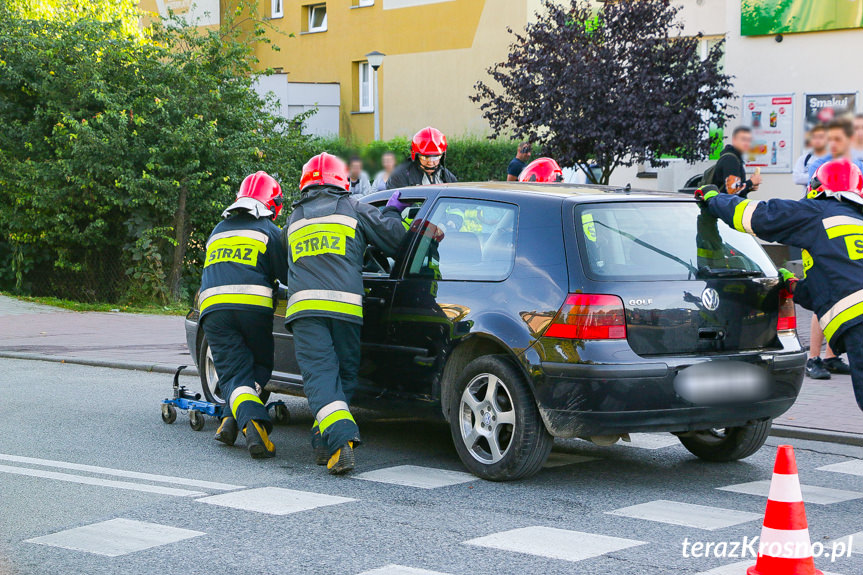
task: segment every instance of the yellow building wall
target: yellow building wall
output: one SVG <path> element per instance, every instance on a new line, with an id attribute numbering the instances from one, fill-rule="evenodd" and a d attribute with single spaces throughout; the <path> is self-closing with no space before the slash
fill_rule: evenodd
<path id="1" fill-rule="evenodd" d="M 489 81 L 488 68 L 506 58 L 508 47 L 514 38 L 506 30 L 508 26 L 519 33 L 527 22 L 528 12 L 526 0 L 487 0 L 484 5 L 475 33 L 469 45 L 462 48 L 445 48 L 423 53 L 412 51 L 386 57 L 383 67 L 386 72 L 381 85 L 383 120 L 382 137 L 407 136 L 428 125 L 433 125 L 449 136 L 484 135 L 489 132 L 488 124 L 482 117 L 478 106 L 467 98 L 474 93 L 474 86 L 478 80 Z"/>
<path id="2" fill-rule="evenodd" d="M 359 112 L 357 63 L 366 59 L 365 54 L 376 50 L 387 54 L 378 75 L 381 131 L 383 138 L 411 135 L 425 125 L 434 125 L 449 135 L 486 134 L 489 128 L 475 104 L 468 100 L 476 81 L 489 79 L 486 69 L 505 58 L 513 37 L 505 31 L 508 26 L 520 32 L 539 0 L 432 0 L 427 4 L 395 9 L 383 9 L 390 0 L 376 0 L 370 7 L 357 7 L 358 0 L 327 0 L 327 31 L 307 33 L 308 5 L 324 3 L 320 0 L 283 0 L 283 17 L 269 19 L 270 39 L 281 48 L 276 52 L 267 44 L 258 45 L 256 54 L 262 67 L 278 69 L 288 74 L 289 83 L 340 83 L 340 136 L 359 143 L 373 140 L 373 112 Z M 270 16 L 271 0 L 260 0 L 259 13 L 266 18 Z M 141 0 L 141 8 L 156 13 L 157 0 Z M 223 14 L 236 2 L 221 0 Z"/>
<path id="3" fill-rule="evenodd" d="M 307 25 L 307 6 L 316 2 L 284 0 L 284 17 L 271 20 L 270 24 L 278 33 L 271 36 L 282 51 L 274 52 L 263 44 L 257 53 L 263 67 L 283 68 L 290 82 L 339 82 L 341 87 L 340 135 L 353 141 L 366 142 L 373 138 L 373 112 L 358 112 L 357 79 L 357 62 L 364 61 L 367 53 L 376 50 L 387 54 L 378 76 L 381 93 L 380 112 L 383 138 L 405 133 L 408 128 L 402 129 L 406 108 L 416 109 L 406 99 L 417 95 L 416 86 L 411 85 L 421 76 L 423 85 L 434 86 L 433 93 L 443 85 L 452 98 L 453 75 L 460 76 L 460 71 L 449 70 L 438 59 L 441 52 L 471 50 L 488 5 L 509 4 L 515 0 L 452 0 L 413 7 L 384 10 L 384 0 L 378 0 L 370 7 L 354 7 L 356 0 L 331 0 L 327 2 L 327 32 L 305 33 Z M 426 124 L 445 116 L 445 102 L 436 102 Z M 421 109 L 434 102 L 427 94 L 414 103 Z M 267 1 L 262 8 L 266 12 L 270 6 Z M 416 117 L 420 118 L 424 112 L 416 111 Z M 454 63 L 450 56 L 446 62 Z M 286 37 L 292 33 L 297 37 Z"/>

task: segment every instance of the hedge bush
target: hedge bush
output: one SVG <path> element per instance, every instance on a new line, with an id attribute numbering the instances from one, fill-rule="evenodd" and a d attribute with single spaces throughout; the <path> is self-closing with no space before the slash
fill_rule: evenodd
<path id="1" fill-rule="evenodd" d="M 507 166 L 516 153 L 518 142 L 503 139 L 491 140 L 474 137 L 448 139 L 448 148 L 446 162 L 447 167 L 463 182 L 476 181 L 505 180 Z M 385 151 L 394 151 L 400 162 L 409 158 L 410 150 L 410 139 L 402 137 L 389 140 L 373 142 L 362 146 L 355 146 L 342 139 L 332 138 L 320 140 L 320 149 L 347 159 L 357 154 L 363 159 L 366 171 L 373 177 L 380 168 L 380 159 Z"/>

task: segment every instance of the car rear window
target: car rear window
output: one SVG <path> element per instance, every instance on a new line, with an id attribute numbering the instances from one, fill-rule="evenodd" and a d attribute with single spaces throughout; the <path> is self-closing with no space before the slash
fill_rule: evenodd
<path id="1" fill-rule="evenodd" d="M 687 202 L 621 202 L 589 204 L 576 207 L 575 215 L 582 265 L 589 277 L 596 280 L 684 280 L 707 276 L 718 277 L 748 274 L 754 276 L 777 276 L 776 268 L 754 237 L 737 231 L 708 214 L 703 214 L 698 204 Z"/>

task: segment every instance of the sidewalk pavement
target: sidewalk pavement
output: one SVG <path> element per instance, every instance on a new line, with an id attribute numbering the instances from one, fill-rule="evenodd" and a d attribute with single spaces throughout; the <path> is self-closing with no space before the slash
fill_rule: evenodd
<path id="1" fill-rule="evenodd" d="M 848 442 L 863 445 L 863 414 L 857 405 L 852 389 L 850 375 L 833 375 L 830 380 L 813 380 L 806 377 L 799 397 L 790 410 L 774 421 L 775 434 L 790 437 L 798 437 L 802 432 L 813 438 L 821 434 L 830 434 L 841 440 L 841 434 L 848 434 L 852 437 L 843 438 Z M 797 306 L 798 334 L 802 344 L 808 349 L 809 335 L 812 313 Z"/>
<path id="2" fill-rule="evenodd" d="M 194 374 L 194 363 L 187 349 L 182 317 L 116 313 L 74 312 L 0 296 L 0 357 L 42 359 L 171 373 L 180 365 L 190 366 L 184 373 Z M 799 399 L 788 412 L 774 421 L 774 435 L 826 440 L 863 445 L 863 414 L 856 405 L 849 376 L 834 376 L 828 381 L 817 381 L 806 378 Z M 798 308 L 798 326 L 801 340 L 807 347 L 811 313 Z"/>
<path id="3" fill-rule="evenodd" d="M 184 373 L 194 373 L 194 364 L 186 346 L 183 317 L 121 313 L 77 312 L 26 302 L 0 295 L 0 357 L 38 358 L 79 363 L 173 373 L 180 364 L 190 366 Z"/>

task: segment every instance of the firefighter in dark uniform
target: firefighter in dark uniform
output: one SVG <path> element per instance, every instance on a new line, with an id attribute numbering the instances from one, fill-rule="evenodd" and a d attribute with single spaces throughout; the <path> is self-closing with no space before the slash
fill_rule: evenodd
<path id="1" fill-rule="evenodd" d="M 804 278 L 793 288 L 795 301 L 816 314 L 829 344 L 837 354 L 847 351 L 855 396 L 859 407 L 863 410 L 863 173 L 846 158 L 825 163 L 816 172 L 810 184 L 807 198 L 798 201 L 775 199 L 764 202 L 749 200 L 736 195 L 719 194 L 714 186 L 706 186 L 696 191 L 696 198 L 703 202 L 709 212 L 737 230 L 755 235 L 764 240 L 786 244 L 803 249 Z"/>
<path id="2" fill-rule="evenodd" d="M 312 431 L 312 440 L 317 464 L 326 465 L 331 474 L 342 474 L 355 466 L 353 448 L 359 441 L 359 430 L 348 407 L 358 382 L 363 301 L 362 267 L 365 249 L 370 242 L 389 256 L 394 256 L 406 232 L 399 214 L 408 206 L 400 201 L 398 192 L 394 193 L 383 212 L 350 196 L 348 172 L 345 162 L 332 155 L 324 153 L 314 157 L 304 166 L 300 183 L 301 199 L 294 203 L 289 224 L 284 228 L 282 238 L 288 253 L 288 303 L 286 313 L 286 327 L 293 333 L 296 357 L 303 377 L 304 389 L 315 419 Z"/>
<path id="3" fill-rule="evenodd" d="M 253 458 L 266 458 L 275 456 L 275 448 L 269 438 L 272 428 L 270 417 L 256 389 L 256 382 L 262 387 L 269 381 L 274 362 L 274 344 L 272 330 L 276 281 L 287 282 L 286 254 L 281 241 L 281 231 L 274 222 L 282 207 L 283 197 L 278 182 L 262 170 L 245 178 L 237 195 L 236 202 L 223 212 L 224 219 L 214 229 L 206 244 L 206 255 L 199 298 L 200 321 L 212 353 L 222 397 L 226 400 L 225 411 L 214 439 L 233 446 L 240 428 L 244 434 L 247 447 Z"/>
<path id="4" fill-rule="evenodd" d="M 411 160 L 400 165 L 393 172 L 387 182 L 387 189 L 392 189 L 422 185 L 458 182 L 456 176 L 445 167 L 447 140 L 443 133 L 432 127 L 426 127 L 415 134 L 411 143 Z"/>

